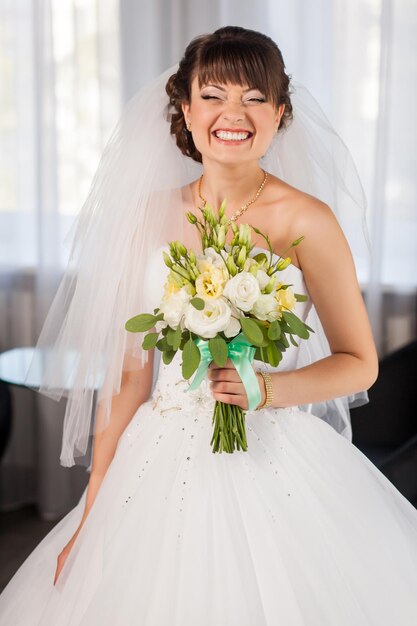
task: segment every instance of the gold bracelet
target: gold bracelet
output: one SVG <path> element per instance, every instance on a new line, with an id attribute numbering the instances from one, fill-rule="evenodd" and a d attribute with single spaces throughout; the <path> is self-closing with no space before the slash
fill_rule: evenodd
<path id="1" fill-rule="evenodd" d="M 256 408 L 256 410 L 263 409 L 261 408 L 266 408 L 272 405 L 273 398 L 273 394 L 272 379 L 269 373 L 264 371 L 258 370 L 258 374 L 259 372 L 263 378 L 265 386 L 266 391 L 266 395 L 265 402 L 261 405 Z"/>

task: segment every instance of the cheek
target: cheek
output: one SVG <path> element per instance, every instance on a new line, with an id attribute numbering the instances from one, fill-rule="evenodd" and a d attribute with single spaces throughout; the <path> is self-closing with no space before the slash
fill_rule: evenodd
<path id="1" fill-rule="evenodd" d="M 215 117 L 211 114 L 205 111 L 195 112 L 194 117 L 191 117 L 192 123 L 192 133 L 194 142 L 197 148 L 203 147 L 209 145 L 211 128 L 213 128 L 215 121 Z"/>

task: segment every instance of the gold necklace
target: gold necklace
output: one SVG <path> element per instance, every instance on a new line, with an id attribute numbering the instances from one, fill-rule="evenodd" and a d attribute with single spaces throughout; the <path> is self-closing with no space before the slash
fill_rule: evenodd
<path id="1" fill-rule="evenodd" d="M 268 176 L 268 172 L 262 169 L 264 176 L 263 180 L 256 193 L 254 197 L 248 202 L 244 205 L 229 218 L 228 223 L 235 221 L 245 212 L 247 208 L 251 205 L 258 199 L 262 192 L 264 188 Z M 200 199 L 203 203 L 203 209 L 208 201 L 202 196 L 201 191 L 202 182 L 203 178 L 203 173 L 200 177 L 198 185 L 198 194 Z"/>

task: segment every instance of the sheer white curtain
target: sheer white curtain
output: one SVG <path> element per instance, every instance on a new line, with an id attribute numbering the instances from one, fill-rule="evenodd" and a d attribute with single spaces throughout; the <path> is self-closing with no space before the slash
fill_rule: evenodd
<path id="1" fill-rule="evenodd" d="M 105 140 L 124 102 L 143 84 L 177 60 L 192 37 L 230 23 L 256 29 L 269 34 L 280 46 L 289 72 L 310 89 L 351 150 L 359 170 L 369 202 L 369 224 L 373 249 L 372 264 L 361 278 L 381 355 L 416 335 L 417 233 L 417 132 L 415 112 L 417 108 L 417 58 L 414 52 L 417 35 L 417 14 L 415 0 L 236 0 L 154 0 L 150 2 L 123 0 L 0 0 L 0 78 L 2 89 L 0 120 L 0 272 L 3 287 L 0 316 L 0 348 L 33 344 L 68 252 L 62 241 L 83 201 Z M 20 408 L 14 437 L 3 466 L 10 467 L 13 460 L 30 457 L 22 441 L 34 424 Z M 28 314 L 32 306 L 29 293 L 14 295 L 10 304 L 10 276 L 16 277 L 12 284 L 26 287 L 34 279 L 38 315 L 34 324 Z M 47 411 L 43 408 L 38 419 L 48 421 Z"/>
<path id="2" fill-rule="evenodd" d="M 0 350 L 34 344 L 60 278 L 68 253 L 64 240 L 85 197 L 103 147 L 120 112 L 119 6 L 116 0 L 20 0 L 0 0 L 0 81 L 2 88 L 0 121 Z M 0 507 L 8 508 L 21 502 L 37 500 L 44 517 L 53 517 L 65 511 L 78 495 L 77 481 L 81 479 L 79 467 L 71 474 L 59 467 L 59 448 L 61 435 L 63 406 L 28 391 L 13 388 L 14 410 L 12 435 L 0 472 Z"/>

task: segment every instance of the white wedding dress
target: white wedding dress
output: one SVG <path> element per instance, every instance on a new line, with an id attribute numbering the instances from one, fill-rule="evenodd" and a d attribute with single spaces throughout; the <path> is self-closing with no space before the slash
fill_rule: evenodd
<path id="1" fill-rule="evenodd" d="M 246 413 L 248 452 L 213 454 L 211 448 L 213 398 L 206 380 L 197 391 L 184 393 L 188 385 L 181 377 L 181 352 L 168 367 L 160 363 L 159 375 L 151 398 L 139 408 L 123 434 L 93 506 L 56 585 L 52 586 L 57 555 L 76 530 L 84 509 L 85 497 L 38 545 L 0 596 L 0 626 L 415 626 L 417 622 L 417 511 L 357 448 L 322 419 L 296 409 L 266 409 Z M 296 292 L 307 292 L 300 269 L 290 265 L 285 272 L 285 281 L 293 283 Z M 296 347 L 286 353 L 281 367 L 292 368 L 296 354 Z M 159 270 L 151 277 L 159 291 L 163 286 Z M 298 303 L 297 314 L 306 315 L 308 303 Z"/>

